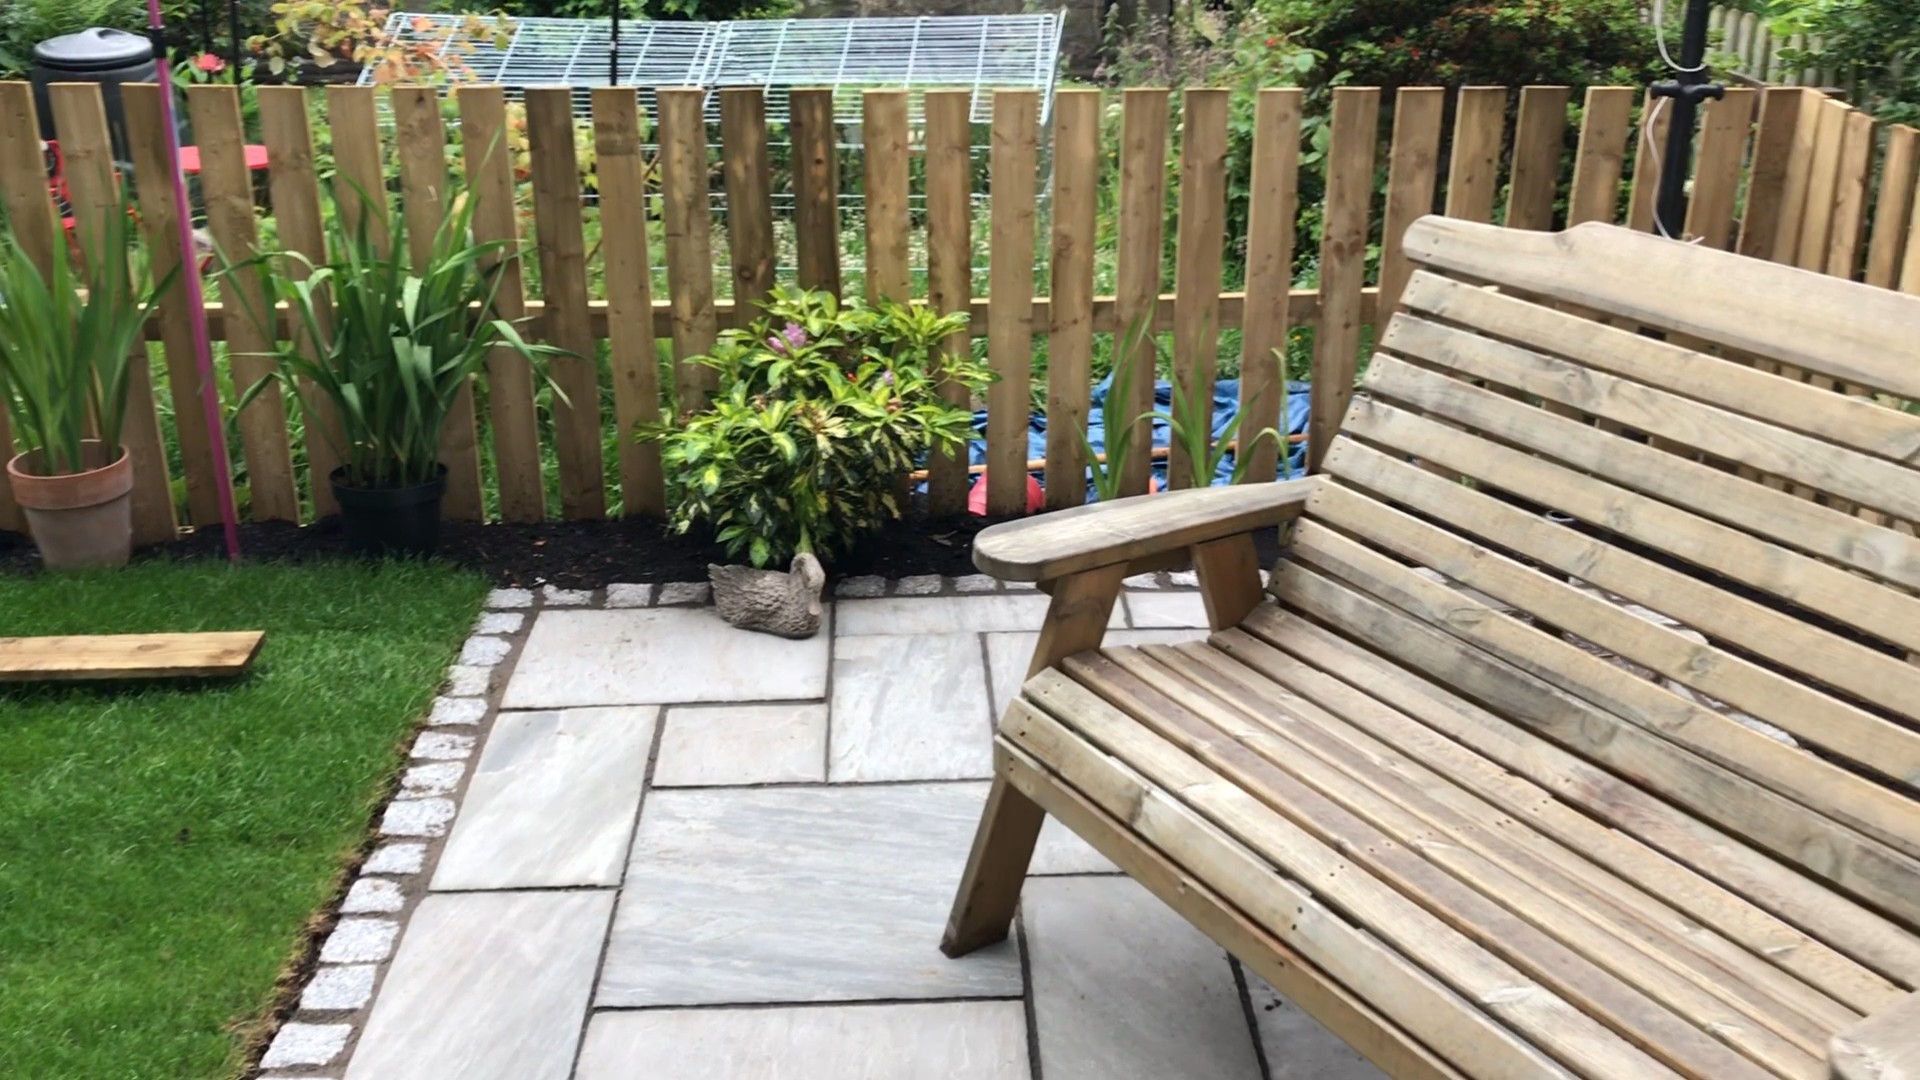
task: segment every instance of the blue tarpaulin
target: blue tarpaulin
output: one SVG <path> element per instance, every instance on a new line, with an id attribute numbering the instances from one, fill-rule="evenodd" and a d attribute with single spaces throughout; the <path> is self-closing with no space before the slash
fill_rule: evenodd
<path id="1" fill-rule="evenodd" d="M 1213 397 L 1213 435 L 1218 441 L 1238 413 L 1240 388 L 1239 379 L 1217 381 Z M 1308 423 L 1308 382 L 1288 382 L 1284 407 L 1285 435 L 1305 433 Z M 1092 388 L 1089 433 L 1095 454 L 1104 453 L 1104 407 L 1111 375 Z M 1276 470 L 1279 479 L 1304 474 L 1305 443 L 1290 443 Z M 1037 415 L 1030 417 L 1028 460 L 1040 460 L 1046 456 L 1046 417 Z M 980 466 L 986 462 L 984 431 L 986 412 L 980 410 L 974 417 L 975 436 L 970 445 L 970 463 Z M 1172 405 L 1172 384 L 1158 381 L 1155 388 L 1155 411 L 1170 412 Z M 1164 417 L 1153 419 L 1153 447 L 1169 447 L 1170 429 Z M 1229 453 L 1216 473 L 1214 484 L 1227 484 L 1234 464 Z M 1264 425 L 1248 423 L 1235 435 L 1239 437 L 1253 437 Z M 1167 463 L 1164 459 L 1153 462 L 1153 473 L 1165 484 Z M 1088 479 L 1088 502 L 1097 498 Z"/>

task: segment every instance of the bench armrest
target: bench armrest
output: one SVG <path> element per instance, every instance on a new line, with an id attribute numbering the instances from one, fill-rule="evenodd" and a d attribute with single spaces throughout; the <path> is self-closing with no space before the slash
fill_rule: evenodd
<path id="1" fill-rule="evenodd" d="M 993 526 L 980 533 L 974 541 L 973 562 L 979 570 L 1006 581 L 1040 582 L 1101 567 L 1124 564 L 1285 523 L 1299 515 L 1317 480 L 1305 478 L 1291 481 L 1183 490 L 1098 503 Z"/>
<path id="2" fill-rule="evenodd" d="M 1895 1004 L 1872 1014 L 1832 1038 L 1829 1048 L 1830 1075 L 1837 1080 L 1920 1080 L 1920 994 L 1912 994 Z"/>

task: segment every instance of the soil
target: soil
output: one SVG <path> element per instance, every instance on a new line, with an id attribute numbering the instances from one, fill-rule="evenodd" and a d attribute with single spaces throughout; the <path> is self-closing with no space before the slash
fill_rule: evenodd
<path id="1" fill-rule="evenodd" d="M 656 523 L 607 521 L 603 522 L 553 522 L 529 525 L 444 523 L 439 558 L 481 571 L 498 587 L 528 587 L 548 584 L 568 589 L 593 589 L 609 584 L 706 580 L 708 564 L 730 562 L 719 547 L 695 538 L 670 535 Z M 912 516 L 870 539 L 829 567 L 832 578 L 875 574 L 889 578 L 932 574 L 953 576 L 975 573 L 971 560 L 972 539 L 988 522 L 978 517 L 940 519 Z M 346 558 L 344 533 L 337 518 L 306 526 L 267 522 L 240 525 L 240 549 L 248 561 L 302 561 Z M 135 560 L 177 560 L 225 557 L 221 529 L 199 529 L 175 542 L 136 551 Z M 39 570 L 39 561 L 27 536 L 0 531 L 0 574 L 30 574 Z"/>

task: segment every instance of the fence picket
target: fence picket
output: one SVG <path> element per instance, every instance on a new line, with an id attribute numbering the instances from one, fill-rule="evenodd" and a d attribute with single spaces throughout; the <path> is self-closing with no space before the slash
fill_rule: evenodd
<path id="1" fill-rule="evenodd" d="M 1627 138 L 1630 130 L 1634 90 L 1623 87 L 1590 87 L 1585 95 L 1581 129 L 1576 151 L 1572 185 L 1569 196 L 1567 225 L 1571 226 L 1591 221 L 1611 223 L 1617 220 L 1621 181 L 1624 171 Z"/>
<path id="2" fill-rule="evenodd" d="M 988 389 L 987 448 L 987 511 L 990 516 L 1015 516 L 1027 511 L 1028 414 L 1031 406 L 1030 384 L 1033 319 L 1033 273 L 1035 244 L 1038 96 L 1034 91 L 999 91 L 994 97 L 990 160 L 989 361 L 998 378 Z"/>
<path id="3" fill-rule="evenodd" d="M 947 313 L 972 310 L 971 227 L 970 90 L 929 91 L 924 97 L 926 158 L 925 189 L 927 212 L 928 304 L 936 310 Z M 941 448 L 931 453 L 928 464 L 928 510 L 937 517 L 962 513 L 967 501 L 967 449 L 963 446 L 957 449 Z M 941 387 L 942 396 L 952 405 L 971 406 L 966 387 L 949 381 Z M 966 355 L 971 347 L 967 332 L 954 334 L 944 346 L 948 354 Z"/>
<path id="4" fill-rule="evenodd" d="M 606 515 L 595 338 L 589 317 L 580 177 L 577 162 L 571 90 L 563 87 L 528 88 L 525 94 L 533 178 L 537 247 L 540 255 L 545 339 L 574 355 L 551 358 L 552 379 L 565 396 L 555 395 L 553 406 L 562 513 L 567 520 L 603 519 Z"/>
<path id="5" fill-rule="evenodd" d="M 771 200 L 771 180 L 763 90 L 758 87 L 734 87 L 721 90 L 721 118 L 728 233 L 733 275 L 732 283 L 737 323 L 751 321 L 754 306 L 766 298 L 775 281 L 775 254 Z"/>
<path id="6" fill-rule="evenodd" d="M 44 272 L 52 265 L 56 225 L 43 158 L 37 153 L 0 153 L 0 192 L 15 239 Z M 39 120 L 28 82 L 0 82 L 0 142 L 12 147 L 39 146 Z M 4 470 L 0 468 L 0 529 L 25 531 L 25 517 L 14 500 Z M 0 453 L 10 459 L 16 447 L 5 401 L 0 401 Z"/>
<path id="7" fill-rule="evenodd" d="M 1543 231 L 1552 227 L 1571 88 L 1562 86 L 1528 86 L 1521 90 L 1512 151 L 1511 175 L 1504 224 L 1508 227 Z"/>
<path id="8" fill-rule="evenodd" d="M 1402 87 L 1396 94 L 1383 225 L 1380 270 L 1380 311 L 1394 310 L 1412 270 L 1403 248 L 1404 231 L 1415 219 L 1433 212 L 1441 131 L 1446 101 L 1446 90 L 1435 87 Z"/>
<path id="9" fill-rule="evenodd" d="M 1213 89 L 1190 89 L 1184 93 L 1182 114 L 1174 340 L 1174 415 L 1184 425 L 1198 425 L 1211 432 L 1225 224 L 1228 91 Z M 1206 464 L 1189 459 L 1185 443 L 1175 438 L 1170 448 L 1168 474 L 1170 487 L 1208 486 L 1213 478 L 1197 474 Z M 1202 415 L 1191 415 L 1183 406 L 1183 398 L 1199 403 Z"/>
<path id="10" fill-rule="evenodd" d="M 508 134 L 504 92 L 500 86 L 463 86 L 455 92 L 461 120 L 463 161 L 468 195 L 476 201 L 472 226 L 476 242 L 506 242 L 509 246 L 501 267 L 494 307 L 496 316 L 517 323 L 526 317 L 521 248 L 515 202 L 513 153 Z M 538 522 L 546 517 L 532 370 L 509 348 L 494 349 L 488 359 L 488 393 L 490 430 L 501 517 L 508 522 Z"/>
<path id="11" fill-rule="evenodd" d="M 908 99 L 905 91 L 867 91 L 863 97 L 863 142 L 866 237 L 865 292 L 869 300 L 888 298 L 902 303 L 911 299 L 908 250 L 911 227 L 909 212 Z"/>
<path id="12" fill-rule="evenodd" d="M 367 214 L 366 228 L 378 251 L 387 252 L 390 239 L 387 221 L 386 187 L 374 91 L 371 87 L 329 86 L 327 90 L 327 111 L 336 170 L 335 189 L 341 219 L 350 233 L 359 228 Z"/>
<path id="13" fill-rule="evenodd" d="M 1804 92 L 1792 88 L 1768 87 L 1762 93 L 1747 186 L 1746 201 L 1735 251 L 1748 256 L 1779 261 L 1792 261 L 1791 245 L 1797 240 L 1796 230 L 1786 227 L 1798 213 L 1804 198 L 1806 155 L 1795 152 L 1797 141 L 1801 138 Z M 1798 167 L 1798 186 L 1789 182 Z"/>
<path id="14" fill-rule="evenodd" d="M 1284 435 L 1288 427 L 1280 409 L 1285 398 L 1287 337 L 1292 305 L 1294 226 L 1300 199 L 1300 90 L 1262 90 L 1253 110 L 1253 171 L 1247 186 L 1247 246 L 1246 305 L 1240 333 L 1240 398 L 1241 430 L 1256 433 L 1270 425 Z M 1251 455 L 1243 480 L 1249 484 L 1274 479 L 1286 448 L 1264 439 L 1250 450 L 1234 451 Z M 1432 169 L 1433 153 L 1428 151 L 1427 206 L 1433 203 Z"/>
<path id="15" fill-rule="evenodd" d="M 1915 188 L 1916 129 L 1906 125 L 1894 125 L 1888 131 L 1887 146 L 1879 176 L 1879 193 L 1876 205 L 1864 279 L 1867 283 L 1892 289 L 1896 284 L 1907 239 L 1909 219 Z"/>
<path id="16" fill-rule="evenodd" d="M 450 211 L 452 199 L 446 157 L 446 135 L 440 111 L 440 99 L 434 87 L 405 86 L 392 89 L 390 100 L 395 119 L 395 142 L 400 166 L 402 199 L 412 266 L 423 266 L 430 260 L 438 232 Z M 450 405 L 439 445 L 440 459 L 448 470 L 442 514 L 451 521 L 481 521 L 485 516 L 472 385 L 469 379 Z"/>
<path id="17" fill-rule="evenodd" d="M 1156 339 L 1143 333 L 1129 343 L 1129 331 L 1144 322 L 1149 329 L 1157 314 L 1161 275 L 1166 152 L 1169 114 L 1169 92 L 1161 89 L 1126 89 L 1123 93 L 1120 159 L 1117 286 L 1114 308 L 1115 344 L 1114 365 L 1128 367 L 1132 401 L 1120 403 L 1123 417 L 1136 417 L 1152 407 L 1158 355 Z M 1134 425 L 1133 450 L 1120 464 L 1122 492 L 1140 495 L 1148 491 L 1150 422 L 1140 421 Z M 1134 345 L 1130 353 L 1123 346 Z"/>
<path id="18" fill-rule="evenodd" d="M 1494 202 L 1498 186 L 1499 160 L 1503 141 L 1508 91 L 1506 87 L 1465 87 L 1459 93 L 1448 177 L 1445 211 L 1447 216 L 1480 222 L 1492 222 Z"/>
<path id="19" fill-rule="evenodd" d="M 833 92 L 829 88 L 791 90 L 790 106 L 798 282 L 803 287 L 840 293 L 838 194 L 838 153 L 833 111 Z"/>
<path id="20" fill-rule="evenodd" d="M 99 250 L 97 233 L 109 215 L 122 214 L 124 198 L 98 84 L 53 84 L 48 90 L 64 161 L 75 232 L 82 251 Z M 126 403 L 120 437 L 133 465 L 131 510 L 134 544 L 164 543 L 178 537 L 168 467 L 152 385 L 151 362 L 146 341 L 141 339 L 131 350 Z"/>
<path id="21" fill-rule="evenodd" d="M 1331 141 L 1326 160 L 1326 191 L 1321 259 L 1321 311 L 1315 339 L 1308 447 L 1308 468 L 1317 472 L 1352 397 L 1360 338 L 1361 294 L 1363 285 L 1378 121 L 1379 93 L 1376 88 L 1338 87 L 1333 94 Z M 1486 212 L 1491 212 L 1491 186 L 1487 187 Z M 1474 167 L 1480 163 L 1476 150 L 1468 160 Z M 1483 209 L 1477 195 L 1470 209 Z M 1478 138 L 1482 131 L 1469 127 L 1469 134 Z M 1484 101 L 1491 95 L 1475 95 Z"/>
<path id="22" fill-rule="evenodd" d="M 1099 181 L 1100 90 L 1061 90 L 1053 103 L 1053 186 L 1050 290 L 1052 301 L 1048 331 L 1048 388 L 1045 489 L 1048 510 L 1078 506 L 1085 501 L 1087 464 L 1082 443 L 1090 409 L 1094 252 Z"/>
<path id="23" fill-rule="evenodd" d="M 1849 107 L 1831 100 L 1823 102 L 1815 112 L 1818 117 L 1795 256 L 1795 266 L 1825 273 L 1828 264 L 1836 194 L 1838 190 L 1841 152 Z"/>
<path id="24" fill-rule="evenodd" d="M 1685 228 L 1685 233 L 1712 248 L 1726 250 L 1732 240 L 1735 213 L 1747 143 L 1751 131 L 1755 92 L 1752 88 L 1728 87 L 1721 99 L 1709 101 L 1705 107 Z"/>
<path id="25" fill-rule="evenodd" d="M 1860 258 L 1865 220 L 1865 211 L 1875 143 L 1875 123 L 1871 115 L 1854 109 L 1845 115 L 1839 161 L 1835 173 L 1834 209 L 1827 256 L 1826 273 L 1852 280 Z"/>
<path id="26" fill-rule="evenodd" d="M 608 328 L 622 516 L 659 519 L 666 514 L 666 500 L 659 444 L 634 439 L 635 426 L 659 421 L 661 400 L 653 324 L 650 257 L 646 213 L 646 163 L 642 155 L 643 132 L 637 95 L 629 87 L 595 87 L 592 99 L 605 280 L 608 298 Z"/>
<path id="27" fill-rule="evenodd" d="M 707 148 L 702 89 L 662 89 L 658 95 L 662 198 L 676 384 L 676 410 L 683 417 L 703 406 L 718 385 L 716 369 L 690 361 L 711 351 L 717 332 L 712 273 L 711 226 Z"/>
<path id="28" fill-rule="evenodd" d="M 238 92 L 234 86 L 203 85 L 188 89 L 190 118 L 202 151 L 200 180 L 209 227 L 214 240 L 227 259 L 237 263 L 256 256 L 258 244 L 250 175 L 244 160 L 244 139 Z M 252 519 L 300 521 L 300 506 L 294 482 L 283 398 L 278 386 L 268 385 L 237 418 L 247 472 Z M 243 274 L 219 279 L 220 295 L 234 315 L 227 326 L 228 358 L 236 395 L 272 373 L 274 361 L 266 355 L 275 347 L 268 297 L 259 275 Z"/>

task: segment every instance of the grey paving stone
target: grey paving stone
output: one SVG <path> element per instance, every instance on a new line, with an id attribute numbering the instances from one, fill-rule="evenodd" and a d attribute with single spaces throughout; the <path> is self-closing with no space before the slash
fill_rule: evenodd
<path id="1" fill-rule="evenodd" d="M 322 963 L 370 963 L 385 960 L 390 954 L 400 926 L 390 919 L 342 918 L 323 944 L 319 957 Z"/>
<path id="2" fill-rule="evenodd" d="M 730 627 L 711 608 L 653 608 L 648 609 L 544 612 L 535 622 L 503 699 L 503 707 L 520 709 L 634 704 L 821 699 L 825 697 L 829 645 L 826 635 L 795 641 Z"/>
<path id="3" fill-rule="evenodd" d="M 1094 874 L 1116 874 L 1120 872 L 1118 867 L 1057 820 L 1049 817 L 1043 827 L 1030 867 L 1030 874 L 1037 875 Z"/>
<path id="4" fill-rule="evenodd" d="M 1208 625 L 1204 604 L 1198 592 L 1169 590 L 1154 592 L 1137 592 L 1125 594 L 1124 601 L 1129 613 L 1131 625 L 1136 628 L 1188 627 L 1204 628 Z"/>
<path id="5" fill-rule="evenodd" d="M 343 1024 L 316 1024 L 291 1022 L 282 1025 L 261 1060 L 261 1067 L 269 1068 L 325 1065 L 333 1061 L 344 1047 L 352 1032 L 351 1026 Z"/>
<path id="6" fill-rule="evenodd" d="M 837 584 L 834 595 L 839 598 L 871 598 L 884 596 L 887 584 L 886 579 L 878 576 L 869 575 L 844 579 Z"/>
<path id="7" fill-rule="evenodd" d="M 405 898 L 396 882 L 376 877 L 362 877 L 353 882 L 341 904 L 340 911 L 349 914 L 388 913 L 400 911 L 405 906 Z"/>
<path id="8" fill-rule="evenodd" d="M 943 579 L 938 575 L 918 575 L 902 578 L 895 583 L 894 591 L 897 596 L 929 596 L 938 594 L 943 586 Z"/>
<path id="9" fill-rule="evenodd" d="M 504 638 L 483 636 L 475 636 L 469 638 L 464 644 L 459 658 L 462 665 L 489 667 L 499 664 L 511 651 L 511 643 Z"/>
<path id="10" fill-rule="evenodd" d="M 1198 582 L 1197 573 L 1192 570 L 1169 571 L 1169 580 L 1172 586 L 1183 588 L 1198 588 Z"/>
<path id="11" fill-rule="evenodd" d="M 500 609 L 531 608 L 533 601 L 533 593 L 530 589 L 508 588 L 498 588 L 491 591 L 486 602 L 487 608 Z"/>
<path id="12" fill-rule="evenodd" d="M 371 998 L 377 970 L 377 965 L 320 966 L 302 992 L 299 1005 L 303 1009 L 324 1011 L 360 1009 Z"/>
<path id="13" fill-rule="evenodd" d="M 596 998 L 600 1007 L 1018 996 L 1023 991 L 1018 954 L 1010 940 L 953 961 L 939 955 L 937 945 L 986 793 L 986 784 L 953 783 L 654 791 L 641 818 Z"/>
<path id="14" fill-rule="evenodd" d="M 446 761 L 412 766 L 402 775 L 400 797 L 406 799 L 424 798 L 451 794 L 458 786 L 465 773 L 465 763 L 461 761 Z"/>
<path id="15" fill-rule="evenodd" d="M 986 635 L 988 668 L 992 692 L 992 715 L 996 722 L 1025 680 L 1026 672 L 1039 637 L 1038 633 L 995 633 Z M 1206 631 L 1175 628 L 1159 628 L 1143 630 L 1110 630 L 1104 635 L 1103 644 L 1115 646 L 1132 646 L 1148 644 L 1168 644 L 1204 639 Z"/>
<path id="16" fill-rule="evenodd" d="M 656 589 L 653 584 L 638 584 L 616 583 L 608 585 L 606 596 L 606 606 L 610 608 L 632 608 L 652 606 Z"/>
<path id="17" fill-rule="evenodd" d="M 502 714 L 495 724 L 465 794 L 461 812 L 431 882 L 435 890 L 617 885 L 640 800 L 657 708 L 625 707 Z"/>
<path id="18" fill-rule="evenodd" d="M 1268 1067 L 1270 1080 L 1385 1080 L 1384 1074 L 1251 971 L 1245 973 L 1256 1026 Z"/>
<path id="19" fill-rule="evenodd" d="M 432 726 L 469 726 L 478 724 L 484 717 L 488 707 L 485 699 L 477 697 L 439 697 L 434 700 L 427 722 Z"/>
<path id="20" fill-rule="evenodd" d="M 474 631 L 481 634 L 508 635 L 518 632 L 525 624 L 526 614 L 520 611 L 492 611 L 481 614 Z"/>
<path id="21" fill-rule="evenodd" d="M 437 837 L 445 835 L 456 812 L 456 807 L 452 800 L 443 798 L 392 801 L 384 812 L 380 830 L 383 835 L 409 837 Z"/>
<path id="22" fill-rule="evenodd" d="M 740 1009 L 658 1010 L 596 1014 L 588 1030 L 575 1080 L 633 1080 L 637 1077 L 690 1077 L 689 1062 L 697 1062 L 700 1080 L 1026 1080 L 1030 1077 L 1024 1011 L 1019 1001 L 958 1002 Z"/>
<path id="23" fill-rule="evenodd" d="M 475 744 L 475 737 L 470 734 L 428 731 L 417 736 L 411 754 L 412 758 L 427 760 L 462 760 L 470 756 Z"/>
<path id="24" fill-rule="evenodd" d="M 974 574 L 957 577 L 952 581 L 957 592 L 965 594 L 990 593 L 999 591 L 999 581 L 988 574 Z"/>
<path id="25" fill-rule="evenodd" d="M 568 1080 L 614 895 L 610 891 L 572 890 L 430 895 L 417 908 L 345 1073 L 348 1080 Z"/>
<path id="26" fill-rule="evenodd" d="M 824 703 L 801 704 L 737 705 L 675 707 L 667 711 L 652 783 L 657 787 L 816 782 L 825 780 L 828 710 Z"/>
<path id="27" fill-rule="evenodd" d="M 425 856 L 425 844 L 415 842 L 398 842 L 385 844 L 375 850 L 368 858 L 362 868 L 362 873 L 375 874 L 393 874 L 404 875 L 417 873 L 423 868 Z"/>
<path id="28" fill-rule="evenodd" d="M 837 605 L 835 631 L 837 637 L 884 634 L 933 634 L 1028 630 L 1037 631 L 1043 621 L 1050 598 L 1037 592 L 1029 593 L 931 597 L 927 598 L 905 597 L 849 601 Z M 1116 604 L 1112 626 L 1123 626 L 1120 607 Z"/>
<path id="29" fill-rule="evenodd" d="M 987 689 L 979 639 L 973 634 L 841 637 L 834 642 L 830 781 L 839 782 L 927 779 L 987 778 L 992 772 Z"/>
<path id="30" fill-rule="evenodd" d="M 547 607 L 579 607 L 590 603 L 592 594 L 590 590 L 562 589 L 549 584 L 542 588 L 542 600 Z"/>
<path id="31" fill-rule="evenodd" d="M 488 691 L 491 678 L 491 671 L 488 667 L 460 664 L 452 667 L 449 671 L 444 690 L 448 695 L 461 697 L 484 696 Z"/>
<path id="32" fill-rule="evenodd" d="M 658 595 L 658 604 L 665 605 L 706 604 L 711 597 L 711 585 L 707 582 L 689 582 L 685 583 L 669 583 L 661 585 Z"/>
<path id="33" fill-rule="evenodd" d="M 1227 954 L 1128 877 L 1035 877 L 1024 888 L 1021 909 L 1030 963 L 1041 1074 L 1048 1080 L 1158 1080 L 1169 1077 L 1205 1077 L 1211 1080 L 1260 1080 L 1260 1069 L 1241 998 Z"/>
<path id="34" fill-rule="evenodd" d="M 1148 590 L 1162 588 L 1158 573 L 1145 573 L 1131 576 L 1123 579 L 1122 585 L 1127 589 Z"/>

